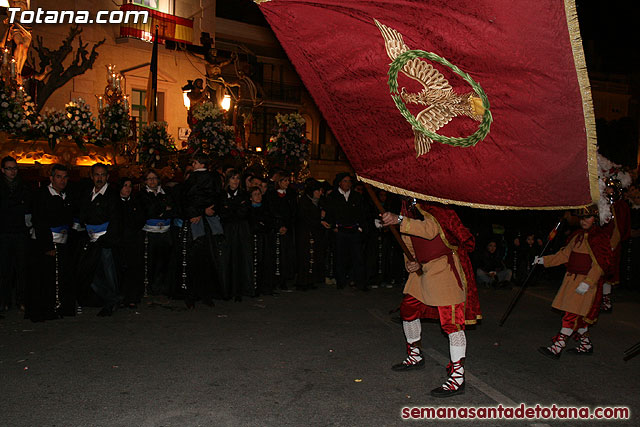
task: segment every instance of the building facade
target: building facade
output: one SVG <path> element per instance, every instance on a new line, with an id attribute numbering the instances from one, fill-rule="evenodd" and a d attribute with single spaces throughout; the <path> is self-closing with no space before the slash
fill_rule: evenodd
<path id="1" fill-rule="evenodd" d="M 147 23 L 81 24 L 82 33 L 73 42 L 73 50 L 66 59 L 67 67 L 74 59 L 74 52 L 80 40 L 90 48 L 103 39 L 103 44 L 97 48 L 98 56 L 92 68 L 72 79 L 48 98 L 44 107 L 60 109 L 72 99 L 83 98 L 90 104 L 95 115 L 98 107 L 97 95 L 103 94 L 107 83 L 107 65 L 114 64 L 125 79 L 125 91 L 130 98 L 132 116 L 136 118 L 138 125 L 147 122 L 146 98 L 155 28 L 158 28 L 160 45 L 158 51 L 158 97 L 157 120 L 167 122 L 169 133 L 173 135 L 179 148 L 185 143 L 188 132 L 187 113 L 182 89 L 189 80 L 206 79 L 207 61 L 202 53 L 202 34 L 208 34 L 221 60 L 237 56 L 242 64 L 249 64 L 249 76 L 259 90 L 259 100 L 253 114 L 254 118 L 248 143 L 249 149 L 255 150 L 264 149 L 275 125 L 275 114 L 297 112 L 307 121 L 307 136 L 311 141 L 311 170 L 313 177 L 330 180 L 338 171 L 351 170 L 336 140 L 269 27 L 263 20 L 256 23 L 256 7 L 251 2 L 245 2 L 245 7 L 255 7 L 250 13 L 233 16 L 216 16 L 217 6 L 216 0 L 126 0 L 125 4 L 120 5 L 104 0 L 88 2 L 73 0 L 32 0 L 30 10 L 88 10 L 91 18 L 101 11 L 147 11 L 150 18 Z M 32 26 L 33 42 L 51 49 L 57 49 L 69 33 L 70 24 L 36 24 Z M 222 67 L 222 76 L 225 81 L 233 83 L 239 79 L 236 65 L 232 61 Z M 38 57 L 32 49 L 28 65 L 39 71 Z M 224 12 L 230 7 L 227 1 L 220 9 Z"/>

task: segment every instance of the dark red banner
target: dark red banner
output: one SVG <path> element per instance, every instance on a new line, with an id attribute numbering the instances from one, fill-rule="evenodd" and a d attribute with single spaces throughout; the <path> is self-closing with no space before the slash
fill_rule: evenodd
<path id="1" fill-rule="evenodd" d="M 531 208 L 566 208 L 590 204 L 597 195 L 596 143 L 593 110 L 575 9 L 574 1 L 542 0 L 537 2 L 497 0 L 362 1 L 348 0 L 268 0 L 258 4 L 361 179 L 395 192 L 420 198 L 473 206 L 506 209 Z M 398 67 L 397 90 L 389 89 L 389 73 L 391 63 Z M 456 137 L 469 147 L 452 146 L 437 140 L 442 137 Z M 484 139 L 472 140 L 485 130 Z M 406 52 L 416 53 L 420 56 L 408 58 Z"/>

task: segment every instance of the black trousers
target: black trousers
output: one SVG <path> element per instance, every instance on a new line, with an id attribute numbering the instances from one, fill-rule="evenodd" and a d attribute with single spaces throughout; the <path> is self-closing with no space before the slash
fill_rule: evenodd
<path id="1" fill-rule="evenodd" d="M 116 266 L 118 273 L 119 293 L 123 296 L 124 302 L 129 304 L 140 302 L 144 292 L 143 274 L 144 262 L 144 255 L 143 232 L 140 231 L 134 235 L 128 236 L 121 245 L 114 248 L 114 257 Z"/>
<path id="2" fill-rule="evenodd" d="M 344 231 L 340 230 L 336 233 L 335 256 L 335 263 L 337 286 L 341 288 L 346 286 L 351 279 L 359 289 L 363 289 L 367 287 L 366 281 L 364 259 L 363 254 L 364 250 L 363 233 L 356 231 Z"/>
<path id="3" fill-rule="evenodd" d="M 175 276 L 171 271 L 172 266 L 171 261 L 171 255 L 173 251 L 173 239 L 170 231 L 163 233 L 155 233 L 145 232 L 146 268 L 147 291 L 153 295 L 168 295 L 173 287 L 172 281 Z"/>
<path id="4" fill-rule="evenodd" d="M 30 259 L 30 269 L 32 273 L 27 290 L 27 300 L 26 312 L 28 317 L 33 321 L 41 321 L 53 319 L 62 316 L 75 316 L 76 302 L 76 292 L 71 276 L 69 249 L 67 244 L 55 244 L 55 255 L 48 255 L 40 251 L 34 250 Z"/>
<path id="5" fill-rule="evenodd" d="M 11 306 L 12 302 L 12 295 L 15 290 L 15 301 L 17 306 L 24 304 L 27 284 L 28 280 L 28 255 L 29 239 L 26 233 L 0 233 L 0 308 Z"/>
<path id="6" fill-rule="evenodd" d="M 100 304 L 106 308 L 116 308 L 120 300 L 119 295 L 118 274 L 113 249 L 102 247 L 94 243 L 87 243 L 79 258 L 77 276 L 81 293 L 84 297 L 83 305 L 94 305 L 92 295 L 97 296 L 100 300 Z"/>

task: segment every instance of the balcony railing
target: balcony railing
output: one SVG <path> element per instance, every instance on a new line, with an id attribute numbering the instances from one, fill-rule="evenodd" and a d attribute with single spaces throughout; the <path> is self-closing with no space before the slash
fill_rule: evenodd
<path id="1" fill-rule="evenodd" d="M 180 17 L 164 13 L 138 5 L 130 3 L 125 3 L 119 9 L 124 12 L 131 11 L 145 11 L 149 13 L 149 18 L 146 23 L 139 22 L 137 23 L 125 23 L 120 25 L 120 37 L 127 37 L 152 42 L 156 26 L 158 26 L 158 42 L 162 44 L 167 40 L 170 40 L 181 43 L 192 44 L 193 36 L 193 20 Z"/>

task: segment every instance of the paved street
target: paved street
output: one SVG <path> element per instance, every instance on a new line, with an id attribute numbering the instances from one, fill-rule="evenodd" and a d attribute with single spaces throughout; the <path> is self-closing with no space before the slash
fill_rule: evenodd
<path id="1" fill-rule="evenodd" d="M 423 322 L 423 342 L 427 359 L 426 370 L 408 373 L 395 373 L 388 368 L 404 358 L 404 341 L 401 326 L 388 314 L 400 301 L 400 289 L 377 289 L 367 293 L 329 288 L 306 292 L 293 292 L 235 303 L 222 301 L 213 308 L 199 305 L 195 311 L 185 311 L 179 300 L 168 306 L 143 306 L 136 310 L 119 310 L 112 318 L 96 318 L 97 309 L 88 309 L 79 317 L 35 324 L 21 319 L 14 310 L 0 321 L 0 424 L 4 426 L 163 426 L 402 425 L 401 407 L 428 406 L 509 405 L 528 404 L 594 406 L 631 406 L 632 418 L 626 425 L 639 425 L 633 414 L 640 410 L 640 356 L 626 363 L 622 361 L 623 350 L 640 341 L 640 326 L 637 322 L 640 292 L 618 291 L 613 315 L 603 315 L 592 334 L 596 354 L 582 358 L 565 354 L 558 361 L 548 360 L 535 350 L 558 332 L 561 316 L 550 309 L 553 287 L 532 287 L 503 328 L 496 325 L 515 290 L 480 290 L 484 323 L 467 332 L 467 393 L 442 401 L 430 397 L 428 391 L 445 380 L 444 366 L 448 360 L 448 343 L 436 324 Z M 586 422 L 542 420 L 520 422 L 492 420 L 484 425 L 582 425 Z M 445 425 L 469 425 L 467 421 L 450 422 Z"/>

